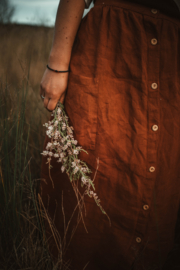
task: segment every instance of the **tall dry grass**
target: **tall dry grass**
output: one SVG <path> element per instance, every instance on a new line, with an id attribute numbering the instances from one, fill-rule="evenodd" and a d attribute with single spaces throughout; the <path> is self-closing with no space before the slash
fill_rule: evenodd
<path id="1" fill-rule="evenodd" d="M 0 270 L 28 269 L 37 270 L 52 269 L 68 269 L 68 263 L 64 263 L 61 255 L 56 263 L 52 258 L 49 252 L 48 241 L 45 232 L 45 223 L 48 219 L 51 222 L 38 197 L 40 178 L 41 155 L 45 133 L 45 131 L 42 125 L 49 117 L 49 113 L 45 111 L 39 93 L 39 86 L 42 75 L 44 71 L 51 45 L 53 29 L 42 27 L 37 27 L 17 25 L 0 25 L 0 34 L 1 38 L 0 47 L 1 56 L 0 65 Z"/>
<path id="2" fill-rule="evenodd" d="M 0 50 L 1 54 L 0 63 L 0 77 L 8 78 L 8 82 L 14 85 L 18 85 L 23 75 L 21 67 L 19 64 L 19 60 L 22 66 L 26 71 L 26 75 L 28 68 L 28 64 L 31 58 L 31 63 L 29 73 L 32 88 L 36 91 L 38 89 L 41 78 L 46 65 L 51 46 L 53 34 L 53 28 L 32 26 L 28 25 L 22 25 L 12 24 L 6 25 L 0 24 Z"/>

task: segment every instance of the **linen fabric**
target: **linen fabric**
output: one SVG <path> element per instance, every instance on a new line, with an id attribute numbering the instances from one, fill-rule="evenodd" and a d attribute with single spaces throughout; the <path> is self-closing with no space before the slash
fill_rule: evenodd
<path id="1" fill-rule="evenodd" d="M 71 240 L 71 232 L 76 224 L 78 214 L 74 214 L 66 233 L 67 226 L 76 204 L 76 197 L 67 175 L 61 172 L 60 164 L 53 159 L 50 179 L 48 166 L 44 156 L 42 163 L 42 175 L 41 194 L 45 206 L 54 220 L 62 239 L 66 235 L 66 244 L 70 241 L 65 258 L 70 260 L 72 270 L 118 270 L 137 270 L 152 269 L 160 270 L 165 263 L 166 259 L 174 244 L 175 230 L 180 200 L 180 78 L 180 20 L 166 15 L 158 10 L 124 1 L 112 0 L 97 0 L 94 6 L 87 15 L 83 18 L 73 47 L 67 93 L 65 100 L 65 109 L 74 128 L 74 134 L 79 143 L 88 153 L 81 152 L 80 159 L 86 162 L 93 172 L 94 177 L 97 167 L 97 159 L 99 159 L 99 165 L 94 182 L 97 194 L 101 200 L 101 204 L 107 213 L 111 221 L 111 227 L 106 215 L 102 213 L 91 197 L 85 196 L 85 213 L 83 209 L 84 224 L 81 220 Z M 51 248 L 52 252 L 57 255 L 56 247 L 52 239 Z M 45 145 L 50 140 L 46 136 Z"/>
<path id="2" fill-rule="evenodd" d="M 159 9 L 166 14 L 170 16 L 171 16 L 175 17 L 180 18 L 180 2 L 178 5 L 177 1 L 179 0 L 174 1 L 172 0 L 137 0 L 125 0 L 130 2 L 139 4 Z M 85 0 L 85 8 L 88 9 L 91 3 L 97 1 L 95 0 Z"/>

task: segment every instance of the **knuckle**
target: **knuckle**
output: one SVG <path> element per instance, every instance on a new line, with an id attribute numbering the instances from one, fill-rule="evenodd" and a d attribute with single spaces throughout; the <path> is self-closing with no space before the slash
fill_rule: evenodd
<path id="1" fill-rule="evenodd" d="M 45 92 L 48 94 L 51 94 L 52 96 L 51 90 L 49 88 L 45 88 Z"/>

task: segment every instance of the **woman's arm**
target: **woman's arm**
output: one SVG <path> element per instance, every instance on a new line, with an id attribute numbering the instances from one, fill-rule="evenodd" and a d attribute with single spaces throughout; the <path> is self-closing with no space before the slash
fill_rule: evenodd
<path id="1" fill-rule="evenodd" d="M 71 56 L 71 53 L 75 37 L 80 24 L 85 6 L 84 0 L 61 0 L 57 11 L 55 27 L 53 42 L 52 47 L 50 53 L 48 64 L 52 69 L 61 70 L 68 70 Z M 44 105 L 48 110 L 52 111 L 55 107 L 59 99 L 61 103 L 63 103 L 67 86 L 68 78 L 68 73 L 56 73 L 46 68 L 41 82 L 40 91 L 40 95 L 45 96 Z"/>

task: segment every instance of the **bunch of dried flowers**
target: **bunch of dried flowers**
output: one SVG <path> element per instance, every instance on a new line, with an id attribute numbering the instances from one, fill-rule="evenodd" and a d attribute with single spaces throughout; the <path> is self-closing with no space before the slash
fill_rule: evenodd
<path id="1" fill-rule="evenodd" d="M 49 138 L 51 138 L 51 142 L 48 142 L 45 151 L 43 151 L 42 155 L 47 156 L 47 163 L 52 167 L 50 164 L 52 157 L 57 158 L 57 162 L 61 163 L 61 171 L 67 173 L 69 177 L 71 182 L 77 180 L 81 179 L 81 186 L 85 188 L 85 193 L 90 197 L 94 198 L 95 201 L 105 215 L 106 213 L 100 204 L 100 200 L 97 195 L 94 191 L 95 189 L 94 184 L 92 179 L 88 176 L 91 172 L 86 163 L 79 159 L 78 158 L 78 154 L 82 151 L 86 152 L 81 146 L 77 146 L 78 141 L 74 139 L 73 132 L 73 127 L 69 125 L 68 121 L 68 117 L 64 111 L 64 107 L 59 101 L 55 109 L 52 113 L 53 118 L 54 119 L 43 125 L 47 128 L 46 133 Z"/>

